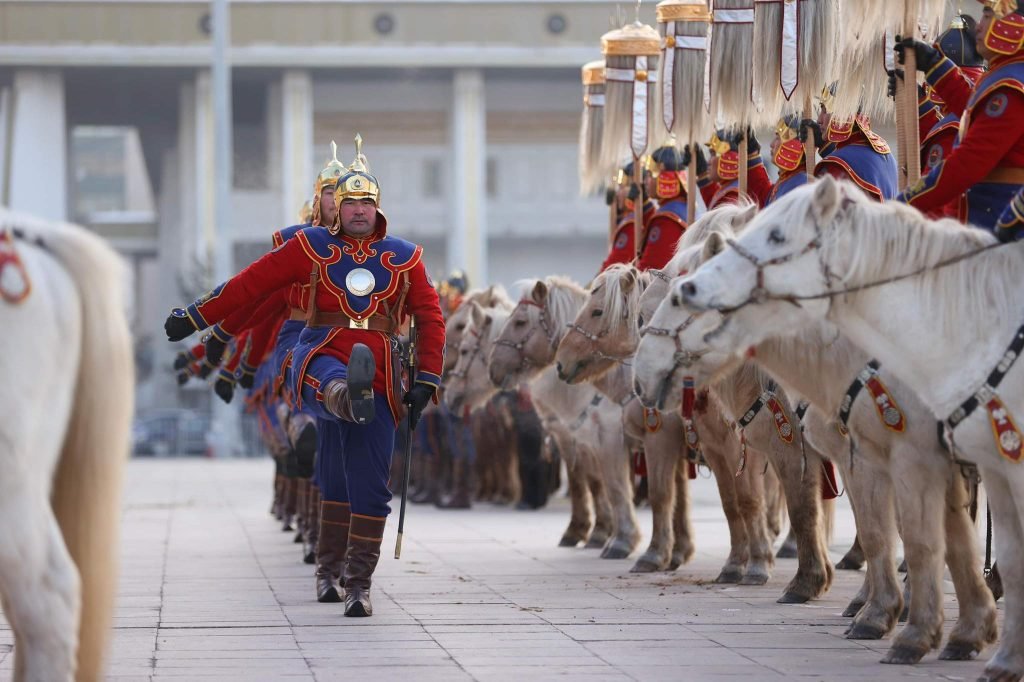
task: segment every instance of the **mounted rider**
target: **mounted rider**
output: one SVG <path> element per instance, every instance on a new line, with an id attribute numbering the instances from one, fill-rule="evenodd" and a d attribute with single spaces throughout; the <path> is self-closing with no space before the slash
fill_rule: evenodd
<path id="1" fill-rule="evenodd" d="M 687 210 L 686 175 L 683 152 L 673 144 L 657 148 L 650 156 L 648 162 L 647 194 L 656 198 L 660 205 L 647 222 L 638 269 L 663 268 L 673 256 L 676 244 L 687 228 Z"/>
<path id="2" fill-rule="evenodd" d="M 765 203 L 767 205 L 780 198 L 790 191 L 806 183 L 808 179 L 805 164 L 806 155 L 804 144 L 799 140 L 800 118 L 794 114 L 782 118 L 778 121 L 770 148 L 772 162 L 779 170 L 779 175 Z"/>
<path id="3" fill-rule="evenodd" d="M 983 16 L 977 27 L 976 46 L 978 54 L 989 62 L 990 70 L 974 85 L 952 61 L 935 48 L 920 41 L 906 39 L 899 44 L 899 49 L 914 49 L 919 69 L 925 72 L 928 83 L 942 99 L 948 113 L 963 117 L 958 146 L 919 181 L 897 198 L 925 212 L 934 212 L 952 201 L 959 201 L 959 217 L 972 225 L 993 230 L 1006 207 L 1024 184 L 1024 0 L 989 0 L 984 3 Z"/>
<path id="4" fill-rule="evenodd" d="M 615 195 L 617 214 L 621 216 L 613 236 L 609 252 L 599 271 L 602 271 L 616 263 L 633 263 L 636 257 L 634 224 L 635 220 L 635 202 L 640 196 L 642 189 L 633 182 L 634 161 L 632 161 L 622 167 L 617 176 Z M 656 205 L 646 196 L 643 211 L 643 220 L 646 225 L 656 211 Z M 643 174 L 646 180 L 647 173 L 646 168 Z"/>
<path id="5" fill-rule="evenodd" d="M 738 133 L 727 134 L 721 129 L 714 132 L 708 143 L 711 155 L 707 168 L 707 175 L 697 180 L 709 211 L 722 205 L 739 203 L 741 195 L 739 185 L 740 158 L 739 151 L 742 134 Z M 760 143 L 749 129 L 747 135 L 748 152 L 746 161 L 748 178 L 747 197 L 759 205 L 763 205 L 771 190 L 772 184 L 763 163 L 760 152 Z"/>

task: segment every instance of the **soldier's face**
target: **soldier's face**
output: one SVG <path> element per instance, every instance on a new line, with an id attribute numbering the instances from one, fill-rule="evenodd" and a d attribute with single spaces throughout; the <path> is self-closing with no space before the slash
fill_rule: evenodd
<path id="1" fill-rule="evenodd" d="M 708 163 L 709 179 L 712 183 L 721 183 L 721 177 L 719 173 L 719 158 L 716 154 L 712 154 Z"/>
<path id="2" fill-rule="evenodd" d="M 774 159 L 777 153 L 779 148 L 782 144 L 778 134 L 775 134 L 770 145 L 770 153 L 772 158 Z"/>
<path id="3" fill-rule="evenodd" d="M 321 223 L 326 226 L 331 225 L 335 220 L 337 213 L 337 207 L 334 200 L 334 188 L 324 188 L 321 193 L 320 204 Z"/>
<path id="4" fill-rule="evenodd" d="M 371 199 L 346 199 L 341 203 L 340 210 L 341 225 L 345 233 L 354 237 L 364 237 L 373 233 L 376 223 L 376 205 Z"/>
<path id="5" fill-rule="evenodd" d="M 998 55 L 990 50 L 985 45 L 985 38 L 995 18 L 994 11 L 986 6 L 983 10 L 981 19 L 977 25 L 975 41 L 976 41 L 976 48 L 979 54 L 987 60 L 990 60 Z"/>
<path id="6" fill-rule="evenodd" d="M 831 119 L 831 115 L 826 109 L 824 105 L 819 108 L 818 123 L 821 128 L 823 132 L 827 129 L 830 123 Z"/>
<path id="7" fill-rule="evenodd" d="M 648 197 L 656 197 L 657 195 L 658 175 L 653 173 L 645 175 L 645 195 Z"/>

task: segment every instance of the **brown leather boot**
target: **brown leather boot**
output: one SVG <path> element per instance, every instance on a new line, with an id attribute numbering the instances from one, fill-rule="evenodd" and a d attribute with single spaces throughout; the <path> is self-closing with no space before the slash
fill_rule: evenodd
<path id="1" fill-rule="evenodd" d="M 375 375 L 375 360 L 369 348 L 365 344 L 355 343 L 352 349 L 347 368 L 347 380 L 337 379 L 328 382 L 323 389 L 323 404 L 330 413 L 341 419 L 359 424 L 367 424 L 373 421 L 375 414 L 373 383 Z"/>
<path id="2" fill-rule="evenodd" d="M 309 490 L 309 480 L 305 478 L 299 478 L 296 482 L 296 515 L 295 524 L 296 534 L 293 541 L 295 543 L 303 543 L 307 521 L 307 498 Z"/>
<path id="3" fill-rule="evenodd" d="M 371 578 L 379 559 L 385 525 L 387 517 L 374 517 L 352 514 L 347 559 L 345 563 L 345 617 L 364 617 L 372 615 L 372 606 L 370 596 Z"/>
<path id="4" fill-rule="evenodd" d="M 316 580 L 317 600 L 322 603 L 337 603 L 341 601 L 337 584 L 343 569 L 350 530 L 351 511 L 348 503 L 322 501 L 320 505 L 320 530 L 317 544 L 316 563 Z"/>
<path id="5" fill-rule="evenodd" d="M 297 508 L 297 491 L 298 479 L 294 477 L 286 477 L 285 482 L 283 506 L 283 520 L 282 532 L 290 532 L 294 530 L 293 523 Z"/>
<path id="6" fill-rule="evenodd" d="M 304 563 L 309 564 L 314 564 L 316 559 L 316 552 L 319 524 L 320 495 L 318 487 L 310 481 L 309 489 L 309 493 L 307 497 L 307 514 L 308 522 L 305 531 L 304 538 L 305 542 L 304 547 Z"/>

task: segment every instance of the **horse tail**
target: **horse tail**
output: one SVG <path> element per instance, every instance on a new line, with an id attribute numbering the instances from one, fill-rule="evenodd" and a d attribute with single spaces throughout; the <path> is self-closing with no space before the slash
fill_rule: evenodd
<path id="1" fill-rule="evenodd" d="M 125 263 L 102 239 L 77 226 L 64 223 L 49 225 L 26 219 L 23 231 L 42 240 L 45 248 L 58 259 L 74 281 L 79 295 L 82 323 L 81 352 L 70 418 L 53 484 L 51 501 L 63 538 L 80 575 L 82 605 L 78 631 L 77 680 L 90 682 L 101 679 L 116 595 L 122 479 L 130 442 L 130 425 L 134 407 L 134 358 L 123 293 L 127 281 Z"/>
<path id="2" fill-rule="evenodd" d="M 835 499 L 826 499 L 822 501 L 822 526 L 826 545 L 831 544 L 834 530 L 835 512 L 836 506 Z"/>

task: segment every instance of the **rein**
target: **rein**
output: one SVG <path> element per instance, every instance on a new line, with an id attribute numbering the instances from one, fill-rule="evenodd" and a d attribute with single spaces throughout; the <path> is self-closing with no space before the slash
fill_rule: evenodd
<path id="1" fill-rule="evenodd" d="M 708 352 L 709 350 L 693 352 L 686 350 L 682 347 L 681 334 L 697 320 L 698 315 L 691 315 L 679 325 L 673 329 L 646 326 L 640 331 L 641 337 L 648 334 L 655 336 L 671 337 L 674 342 L 676 349 L 673 355 L 673 367 L 661 381 L 658 401 L 659 405 L 663 404 L 675 373 L 682 368 L 689 368 Z"/>

